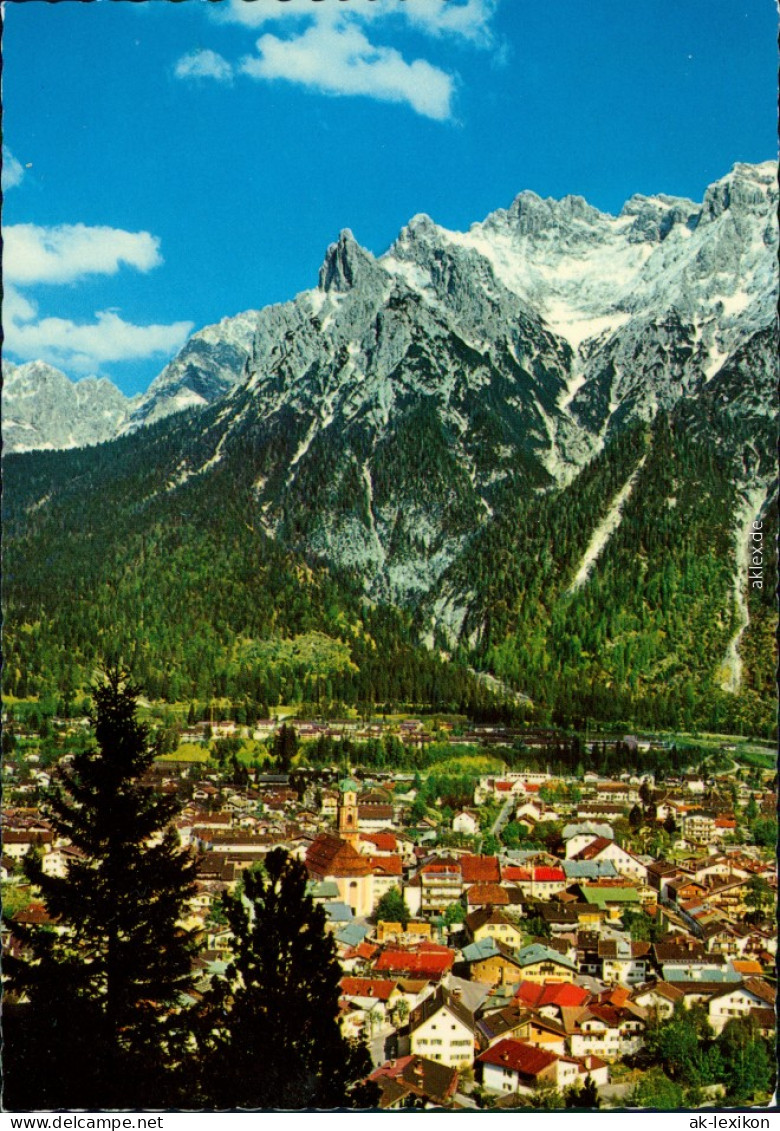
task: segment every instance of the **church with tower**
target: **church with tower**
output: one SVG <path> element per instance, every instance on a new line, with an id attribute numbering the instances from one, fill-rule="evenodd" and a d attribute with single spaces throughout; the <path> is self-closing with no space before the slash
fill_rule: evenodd
<path id="1" fill-rule="evenodd" d="M 305 861 L 310 878 L 318 881 L 331 880 L 337 884 L 340 899 L 352 908 L 354 914 L 359 917 L 366 916 L 372 912 L 374 904 L 373 871 L 369 859 L 358 851 L 359 833 L 358 802 L 358 786 L 352 778 L 346 777 L 338 785 L 337 825 L 335 833 L 323 833 L 317 836 L 308 850 Z"/>

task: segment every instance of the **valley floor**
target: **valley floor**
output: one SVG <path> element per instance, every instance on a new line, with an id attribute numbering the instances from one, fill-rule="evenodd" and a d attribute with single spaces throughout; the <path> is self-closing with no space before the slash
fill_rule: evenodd
<path id="1" fill-rule="evenodd" d="M 761 1104 L 771 1092 L 774 1022 L 776 777 L 766 747 L 724 736 L 588 736 L 584 742 L 558 732 L 471 724 L 463 718 L 306 721 L 280 711 L 281 717 L 241 725 L 229 719 L 207 719 L 179 727 L 155 762 L 149 784 L 179 799 L 178 836 L 198 858 L 198 883 L 186 924 L 199 935 L 198 984 L 202 992 L 231 955 L 231 935 L 219 903 L 273 847 L 281 846 L 308 866 L 310 896 L 323 906 L 342 970 L 339 1022 L 343 1033 L 369 1043 L 382 1108 L 449 1108 L 680 1107 L 710 1102 Z M 6 733 L 3 879 L 5 934 L 13 941 L 14 922 L 45 921 L 46 911 L 19 869 L 23 856 L 35 846 L 52 874 L 68 875 L 69 845 L 54 836 L 39 806 L 58 759 L 87 740 L 86 720 L 49 719 L 45 736 L 29 730 L 16 703 Z M 735 1069 L 737 1051 L 749 1047 L 757 1069 L 746 1082 Z"/>

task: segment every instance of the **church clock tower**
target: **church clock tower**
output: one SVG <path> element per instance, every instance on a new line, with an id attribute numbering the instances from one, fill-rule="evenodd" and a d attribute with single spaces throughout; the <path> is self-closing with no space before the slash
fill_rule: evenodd
<path id="1" fill-rule="evenodd" d="M 339 837 L 349 843 L 356 849 L 359 840 L 357 794 L 358 786 L 351 778 L 344 778 L 338 785 L 339 796 L 337 811 L 337 828 Z"/>

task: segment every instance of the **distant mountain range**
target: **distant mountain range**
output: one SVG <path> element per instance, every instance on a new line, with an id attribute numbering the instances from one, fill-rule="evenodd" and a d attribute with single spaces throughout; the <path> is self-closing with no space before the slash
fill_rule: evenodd
<path id="1" fill-rule="evenodd" d="M 328 248 L 316 287 L 287 303 L 240 315 L 196 333 L 141 397 L 128 402 L 105 380 L 73 383 L 41 363 L 7 367 L 3 399 L 5 451 L 91 445 L 122 436 L 117 447 L 48 462 L 29 454 L 12 480 L 10 539 L 29 537 L 28 520 L 49 538 L 74 489 L 88 514 L 110 475 L 136 517 L 142 510 L 151 530 L 173 506 L 186 516 L 195 497 L 215 508 L 240 501 L 242 521 L 259 541 L 348 575 L 373 603 L 407 609 L 420 639 L 485 668 L 541 702 L 561 702 L 563 679 L 580 707 L 587 686 L 635 697 L 673 695 L 675 712 L 691 694 L 717 714 L 722 694 L 740 694 L 755 719 L 766 701 L 771 600 L 748 586 L 748 540 L 755 520 L 768 532 L 774 519 L 776 402 L 777 198 L 775 165 L 739 165 L 708 189 L 701 204 L 665 195 L 632 197 L 617 217 L 601 213 L 578 196 L 546 201 L 527 191 L 465 233 L 447 231 L 425 216 L 414 217 L 385 255 L 375 258 L 346 231 Z M 145 467 L 143 495 L 131 500 L 130 480 Z"/>
<path id="2" fill-rule="evenodd" d="M 117 437 L 126 425 L 136 401 L 127 398 L 106 378 L 88 377 L 74 383 L 61 371 L 42 361 L 34 361 L 17 366 L 4 358 L 2 369 L 3 380 L 2 399 L 3 418 L 2 431 L 3 450 L 5 454 L 18 451 L 65 449 L 103 442 Z"/>

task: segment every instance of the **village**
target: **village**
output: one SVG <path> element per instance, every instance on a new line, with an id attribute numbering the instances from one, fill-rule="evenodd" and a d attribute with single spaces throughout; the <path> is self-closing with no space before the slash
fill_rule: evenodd
<path id="1" fill-rule="evenodd" d="M 645 1072 L 657 1027 L 687 1009 L 704 1016 L 714 1039 L 735 1019 L 745 1019 L 764 1039 L 774 1037 L 777 868 L 771 835 L 777 803 L 775 770 L 725 758 L 726 769 L 680 765 L 661 782 L 630 767 L 644 738 L 622 736 L 625 770 L 605 776 L 590 769 L 566 776 L 541 767 L 544 759 L 506 765 L 500 752 L 519 737 L 499 727 L 470 725 L 445 736 L 453 767 L 462 766 L 456 798 L 445 792 L 451 776 L 426 769 L 361 767 L 360 744 L 389 731 L 409 752 L 434 742 L 430 727 L 417 719 L 351 725 L 351 763 L 315 767 L 306 754 L 321 737 L 344 738 L 344 727 L 292 718 L 259 721 L 250 729 L 228 719 L 193 725 L 178 737 L 186 749 L 199 748 L 199 759 L 170 752 L 156 759 L 148 783 L 179 800 L 178 838 L 198 856 L 197 888 L 185 924 L 200 940 L 194 993 L 202 993 L 231 960 L 231 935 L 220 901 L 272 848 L 281 847 L 307 866 L 310 896 L 324 911 L 342 971 L 339 1023 L 344 1035 L 367 1042 L 383 1108 L 630 1107 Z M 41 852 L 44 872 L 65 876 L 76 849 L 57 838 L 39 808 L 54 767 L 35 753 L 34 736 L 15 723 L 16 751 L 4 746 L 6 801 L 3 811 L 3 945 L 13 954 L 15 923 L 48 923 L 47 911 L 24 876 L 20 862 L 29 851 Z M 285 734 L 295 742 L 287 768 L 228 765 L 213 758 L 213 743 L 250 736 L 269 745 Z M 51 729 L 62 737 L 83 734 L 87 720 L 52 719 Z M 722 1098 L 723 1083 L 705 1086 L 702 1100 Z M 527 748 L 545 748 L 543 732 L 528 732 Z"/>

